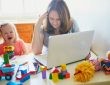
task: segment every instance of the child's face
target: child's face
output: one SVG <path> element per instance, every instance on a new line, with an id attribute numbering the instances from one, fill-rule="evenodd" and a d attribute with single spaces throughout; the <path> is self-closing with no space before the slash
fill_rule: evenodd
<path id="1" fill-rule="evenodd" d="M 2 28 L 1 29 L 2 35 L 5 41 L 11 43 L 9 42 L 14 42 L 15 38 L 15 33 L 13 29 L 15 28 L 11 27 L 13 26 L 7 25 Z"/>

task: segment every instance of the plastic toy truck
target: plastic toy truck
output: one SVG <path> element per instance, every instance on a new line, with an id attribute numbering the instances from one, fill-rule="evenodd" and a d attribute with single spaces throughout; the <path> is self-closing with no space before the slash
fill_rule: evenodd
<path id="1" fill-rule="evenodd" d="M 14 73 L 14 69 L 15 65 L 11 65 L 11 67 L 6 67 L 2 65 L 0 67 L 0 80 L 2 80 L 2 77 L 5 77 L 6 80 L 11 80 Z"/>

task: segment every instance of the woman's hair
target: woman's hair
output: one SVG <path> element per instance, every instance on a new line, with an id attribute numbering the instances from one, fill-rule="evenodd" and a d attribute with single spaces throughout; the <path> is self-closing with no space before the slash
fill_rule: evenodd
<path id="1" fill-rule="evenodd" d="M 15 35 L 15 41 L 19 39 L 18 33 L 14 24 L 10 23 L 3 23 L 5 24 L 1 24 L 0 27 L 0 33 L 2 34 L 2 30 L 1 29 L 2 29 L 7 26 L 9 26 L 13 28 Z"/>
<path id="2" fill-rule="evenodd" d="M 70 28 L 71 23 L 71 19 L 70 15 L 69 10 L 66 4 L 63 0 L 52 0 L 48 7 L 48 11 L 47 9 L 48 15 L 51 11 L 55 10 L 58 14 L 61 22 L 60 29 L 61 27 L 60 32 L 62 34 L 67 33 L 71 27 Z M 46 31 L 50 34 L 53 34 L 54 33 L 54 29 L 50 23 L 49 20 L 48 16 L 46 22 L 46 23 L 45 27 L 44 27 Z"/>

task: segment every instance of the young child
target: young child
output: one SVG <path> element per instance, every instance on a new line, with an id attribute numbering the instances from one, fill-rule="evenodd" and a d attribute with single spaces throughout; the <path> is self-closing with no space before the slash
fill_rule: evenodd
<path id="1" fill-rule="evenodd" d="M 1 35 L 3 38 L 3 42 L 4 43 L 0 44 L 0 55 L 3 55 L 4 53 L 4 47 L 7 46 L 14 46 L 14 55 L 22 55 L 27 53 L 26 48 L 24 41 L 20 39 L 16 30 L 16 26 L 15 28 L 14 24 L 10 23 L 6 23 L 1 25 L 0 24 L 0 29 Z"/>

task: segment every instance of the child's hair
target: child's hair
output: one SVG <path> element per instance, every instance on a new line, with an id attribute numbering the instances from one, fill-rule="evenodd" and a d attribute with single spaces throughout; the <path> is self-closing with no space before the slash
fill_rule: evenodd
<path id="1" fill-rule="evenodd" d="M 0 34 L 2 35 L 2 30 L 1 29 L 2 29 L 7 26 L 9 26 L 13 28 L 15 35 L 15 41 L 19 39 L 19 37 L 18 33 L 14 24 L 10 23 L 5 23 L 3 24 L 0 25 Z"/>

